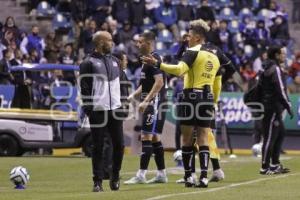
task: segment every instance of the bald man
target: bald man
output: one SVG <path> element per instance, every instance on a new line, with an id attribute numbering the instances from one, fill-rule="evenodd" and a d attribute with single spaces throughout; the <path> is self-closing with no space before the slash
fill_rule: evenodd
<path id="1" fill-rule="evenodd" d="M 119 78 L 120 74 L 120 67 L 119 60 L 113 56 L 111 54 L 113 43 L 112 37 L 110 33 L 103 31 L 99 31 L 94 34 L 93 38 L 93 42 L 95 46 L 94 52 L 86 58 L 80 65 L 80 86 L 81 96 L 83 104 L 82 109 L 89 118 L 93 143 L 92 156 L 93 179 L 94 183 L 93 190 L 95 192 L 99 192 L 103 191 L 102 185 L 103 173 L 103 161 L 102 159 L 103 143 L 105 135 L 105 130 L 108 129 L 109 131 L 113 147 L 113 163 L 110 178 L 110 186 L 111 190 L 118 190 L 120 185 L 119 178 L 119 171 L 120 171 L 123 158 L 124 149 L 123 132 L 123 126 L 122 119 L 116 114 L 121 106 L 120 82 Z"/>

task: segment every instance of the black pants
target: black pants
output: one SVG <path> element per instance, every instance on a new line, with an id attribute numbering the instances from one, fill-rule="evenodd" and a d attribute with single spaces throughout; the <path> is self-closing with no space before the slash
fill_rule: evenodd
<path id="1" fill-rule="evenodd" d="M 93 178 L 94 181 L 101 181 L 103 178 L 103 158 L 102 160 L 103 152 L 103 147 L 105 135 L 105 131 L 108 130 L 111 140 L 113 148 L 112 170 L 112 176 L 118 176 L 121 169 L 124 151 L 123 128 L 123 121 L 115 119 L 113 115 L 113 111 L 93 111 L 89 117 L 93 142 L 92 156 Z"/>
<path id="2" fill-rule="evenodd" d="M 180 150 L 181 148 L 181 131 L 180 124 L 180 120 L 176 120 L 175 136 L 175 142 L 176 150 Z M 178 107 L 177 105 L 176 109 L 177 115 L 178 113 Z"/>
<path id="3" fill-rule="evenodd" d="M 254 123 L 254 130 L 253 134 L 254 144 L 260 143 L 262 138 L 263 138 L 263 133 L 262 120 L 255 120 Z"/>
<path id="4" fill-rule="evenodd" d="M 272 110 L 266 110 L 264 114 L 263 124 L 264 136 L 262 150 L 262 168 L 267 169 L 270 165 L 270 161 L 273 165 L 280 164 L 280 159 L 279 161 L 280 153 L 285 134 L 285 128 L 282 119 L 281 112 L 276 112 Z"/>

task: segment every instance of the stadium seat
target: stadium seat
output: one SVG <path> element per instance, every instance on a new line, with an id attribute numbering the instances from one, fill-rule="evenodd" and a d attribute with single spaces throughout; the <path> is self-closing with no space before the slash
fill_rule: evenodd
<path id="1" fill-rule="evenodd" d="M 270 16 L 269 12 L 270 13 L 268 9 L 262 9 L 258 12 L 257 17 L 257 19 L 260 20 L 265 20 L 265 22 L 268 18 L 269 20 L 269 14 Z"/>
<path id="2" fill-rule="evenodd" d="M 260 0 L 252 0 L 252 10 L 257 10 L 259 8 Z"/>
<path id="3" fill-rule="evenodd" d="M 227 7 L 226 7 L 222 9 L 219 15 L 220 20 L 231 20 L 235 18 L 236 17 L 232 9 L 231 9 Z"/>
<path id="4" fill-rule="evenodd" d="M 155 29 L 154 28 L 155 26 L 152 20 L 148 17 L 146 17 L 145 19 L 144 17 L 143 23 L 144 23 L 142 27 L 141 26 L 142 31 L 149 30 Z"/>
<path id="5" fill-rule="evenodd" d="M 157 41 L 165 43 L 172 43 L 173 41 L 173 36 L 171 32 L 169 30 L 165 29 L 159 32 L 157 37 Z"/>
<path id="6" fill-rule="evenodd" d="M 199 1 L 195 0 L 188 0 L 188 4 L 192 6 L 197 6 L 199 3 Z"/>
<path id="7" fill-rule="evenodd" d="M 179 43 L 175 42 L 177 43 L 174 43 L 170 46 L 169 51 L 170 55 L 174 56 L 178 53 L 179 47 Z"/>
<path id="8" fill-rule="evenodd" d="M 231 6 L 231 1 L 229 0 L 217 0 L 213 1 L 210 2 L 213 2 L 213 6 L 218 10 L 219 9 L 226 8 L 227 6 L 227 8 Z"/>
<path id="9" fill-rule="evenodd" d="M 38 4 L 37 11 L 37 18 L 52 18 L 56 12 L 56 10 L 52 7 L 51 6 L 48 2 L 44 1 L 42 1 Z"/>
<path id="10" fill-rule="evenodd" d="M 65 32 L 63 33 L 68 33 L 71 28 L 72 28 L 72 24 L 70 20 L 69 22 L 66 17 L 62 14 L 61 13 L 57 13 L 54 17 L 52 21 L 52 25 L 54 30 L 56 31 Z"/>
<path id="11" fill-rule="evenodd" d="M 243 20 L 244 17 L 248 17 L 252 18 L 253 16 L 253 15 L 252 11 L 248 8 L 242 8 L 244 9 L 240 10 L 239 15 L 239 19 L 242 20 Z"/>
<path id="12" fill-rule="evenodd" d="M 234 34 L 238 32 L 239 32 L 239 21 L 237 20 L 233 20 L 229 22 L 231 23 L 228 24 L 228 28 L 230 32 Z"/>
<path id="13" fill-rule="evenodd" d="M 159 55 L 163 56 L 168 55 L 168 51 L 165 44 L 162 42 L 156 42 L 155 49 L 156 47 L 156 51 Z"/>
<path id="14" fill-rule="evenodd" d="M 254 50 L 252 46 L 250 45 L 245 45 L 244 49 L 245 55 L 249 58 L 251 58 L 253 56 Z"/>

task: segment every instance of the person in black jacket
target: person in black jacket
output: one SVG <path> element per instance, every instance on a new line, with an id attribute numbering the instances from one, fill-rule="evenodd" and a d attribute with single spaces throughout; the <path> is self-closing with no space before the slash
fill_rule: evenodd
<path id="1" fill-rule="evenodd" d="M 111 55 L 113 40 L 111 34 L 105 31 L 99 31 L 94 34 L 92 42 L 95 46 L 95 51 L 80 64 L 80 86 L 81 96 L 83 103 L 83 109 L 85 113 L 89 118 L 93 145 L 92 153 L 93 179 L 94 183 L 93 192 L 99 192 L 103 191 L 102 185 L 103 173 L 103 161 L 102 159 L 103 145 L 106 129 L 108 129 L 111 138 L 113 149 L 113 155 L 112 170 L 110 178 L 110 186 L 111 190 L 118 190 L 120 185 L 119 176 L 123 159 L 124 149 L 123 132 L 122 121 L 116 114 L 117 110 L 121 107 L 120 80 L 120 65 L 118 59 Z"/>
<path id="2" fill-rule="evenodd" d="M 293 119 L 293 114 L 290 101 L 286 91 L 286 87 L 282 70 L 280 66 L 284 63 L 285 59 L 285 53 L 284 49 L 279 46 L 275 46 L 268 49 L 268 60 L 265 61 L 264 65 L 264 71 L 261 77 L 261 101 L 264 107 L 264 111 L 263 126 L 264 137 L 262 149 L 262 167 L 259 174 L 272 174 L 285 173 L 289 172 L 289 169 L 283 167 L 280 162 L 280 152 L 284 138 L 285 130 L 282 118 L 282 114 L 285 109 Z"/>

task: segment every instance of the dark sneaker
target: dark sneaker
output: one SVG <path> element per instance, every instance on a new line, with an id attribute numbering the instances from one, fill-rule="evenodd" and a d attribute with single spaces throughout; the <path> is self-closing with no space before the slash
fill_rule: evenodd
<path id="1" fill-rule="evenodd" d="M 200 188 L 207 188 L 208 186 L 208 179 L 207 178 L 204 178 L 200 179 L 198 184 L 195 185 L 195 187 Z"/>
<path id="2" fill-rule="evenodd" d="M 271 169 L 274 173 L 275 174 L 280 174 L 289 173 L 290 171 L 290 169 L 288 168 L 284 168 L 282 164 L 277 164 L 279 165 L 274 165 L 270 167 L 270 171 Z"/>
<path id="3" fill-rule="evenodd" d="M 261 168 L 259 173 L 262 175 L 271 175 L 276 173 L 269 168 L 268 168 L 264 169 L 266 168 Z"/>
<path id="4" fill-rule="evenodd" d="M 195 184 L 194 180 L 192 176 L 191 176 L 187 178 L 185 178 L 185 187 L 191 187 L 195 186 Z"/>
<path id="5" fill-rule="evenodd" d="M 93 190 L 91 191 L 96 192 L 103 192 L 102 182 L 95 182 L 93 188 Z"/>
<path id="6" fill-rule="evenodd" d="M 118 190 L 119 190 L 120 184 L 120 182 L 119 173 L 115 173 L 117 174 L 112 174 L 109 185 L 110 185 L 111 190 L 115 191 Z"/>

